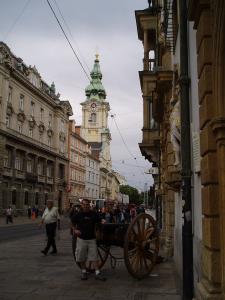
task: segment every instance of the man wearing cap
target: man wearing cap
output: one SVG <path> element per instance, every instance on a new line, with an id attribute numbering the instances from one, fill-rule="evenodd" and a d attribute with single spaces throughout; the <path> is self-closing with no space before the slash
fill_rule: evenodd
<path id="1" fill-rule="evenodd" d="M 81 210 L 70 218 L 73 226 L 73 233 L 77 236 L 76 253 L 75 252 L 76 257 L 76 261 L 80 264 L 82 273 L 80 278 L 83 280 L 88 280 L 86 266 L 86 262 L 91 262 L 95 270 L 95 276 L 96 280 L 106 281 L 106 278 L 102 276 L 99 270 L 98 263 L 99 260 L 97 248 L 95 232 L 95 228 L 96 224 L 101 222 L 101 219 L 98 214 L 94 211 L 90 209 L 90 203 L 88 199 L 83 199 L 81 205 Z"/>
<path id="2" fill-rule="evenodd" d="M 58 223 L 58 227 L 59 229 L 60 216 L 59 218 L 58 208 L 53 206 L 53 200 L 47 200 L 47 206 L 42 216 L 42 219 L 40 225 L 41 227 L 44 223 L 46 227 L 46 232 L 48 240 L 47 239 L 47 244 L 44 250 L 40 251 L 46 256 L 49 250 L 51 246 L 52 248 L 52 252 L 51 250 L 50 254 L 57 254 L 57 250 L 55 241 L 55 237 L 57 225 Z"/>

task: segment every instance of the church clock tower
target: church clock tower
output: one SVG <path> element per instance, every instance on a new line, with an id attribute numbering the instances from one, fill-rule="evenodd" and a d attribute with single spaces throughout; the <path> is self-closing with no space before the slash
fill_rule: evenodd
<path id="1" fill-rule="evenodd" d="M 100 68 L 99 60 L 99 56 L 97 54 L 94 63 L 93 69 L 90 74 L 91 78 L 90 84 L 85 88 L 86 100 L 81 103 L 82 107 L 82 119 L 81 134 L 84 139 L 92 146 L 92 150 L 98 152 L 102 167 L 104 167 L 109 170 L 111 167 L 110 142 L 111 138 L 110 132 L 108 126 L 108 113 L 110 109 L 109 103 L 106 101 L 106 91 L 101 82 L 102 78 L 102 74 Z"/>

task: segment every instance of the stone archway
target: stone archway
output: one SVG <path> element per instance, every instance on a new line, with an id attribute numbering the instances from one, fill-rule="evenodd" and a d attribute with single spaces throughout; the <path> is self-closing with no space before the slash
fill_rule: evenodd
<path id="1" fill-rule="evenodd" d="M 212 121 L 212 126 L 214 134 L 216 139 L 217 159 L 219 163 L 218 166 L 219 198 L 219 210 L 220 214 L 219 218 L 220 222 L 220 254 L 221 258 L 220 263 L 221 277 L 221 281 L 222 299 L 225 299 L 225 0 L 218 0 L 213 3 L 213 64 L 213 96 L 215 104 L 215 113 L 214 118 Z"/>

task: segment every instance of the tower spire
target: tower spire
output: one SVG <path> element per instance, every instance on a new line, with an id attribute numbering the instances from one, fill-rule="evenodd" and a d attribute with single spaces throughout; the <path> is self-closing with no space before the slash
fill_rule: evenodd
<path id="1" fill-rule="evenodd" d="M 106 97 L 106 93 L 105 89 L 102 84 L 101 79 L 102 81 L 102 73 L 100 67 L 99 59 L 99 55 L 97 52 L 95 56 L 94 64 L 93 68 L 90 74 L 91 78 L 90 84 L 86 87 L 85 92 L 87 99 L 101 100 L 104 101 Z"/>

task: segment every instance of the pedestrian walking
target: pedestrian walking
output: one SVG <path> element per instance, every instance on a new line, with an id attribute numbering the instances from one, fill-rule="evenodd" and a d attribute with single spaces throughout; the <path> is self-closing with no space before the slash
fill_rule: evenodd
<path id="1" fill-rule="evenodd" d="M 32 220 L 35 220 L 36 216 L 36 210 L 34 206 L 33 205 L 31 212 L 32 210 L 32 216 L 31 214 Z"/>
<path id="2" fill-rule="evenodd" d="M 47 244 L 44 250 L 40 251 L 46 256 L 49 250 L 51 246 L 52 248 L 52 252 L 51 250 L 50 254 L 57 254 L 57 250 L 55 240 L 56 230 L 58 225 L 58 230 L 60 226 L 60 219 L 58 211 L 58 208 L 53 206 L 53 200 L 47 200 L 47 206 L 42 216 L 42 219 L 40 224 L 38 225 L 41 226 L 44 224 L 45 224 L 47 237 L 48 238 L 47 243 Z"/>
<path id="3" fill-rule="evenodd" d="M 98 265 L 99 258 L 98 257 L 97 245 L 96 241 L 95 230 L 96 224 L 100 223 L 101 219 L 99 215 L 94 211 L 90 209 L 90 203 L 88 199 L 83 199 L 82 202 L 81 209 L 78 213 L 74 214 L 71 218 L 74 233 L 77 237 L 76 248 L 76 260 L 81 266 L 82 271 L 81 280 L 88 280 L 86 266 L 87 262 L 91 263 L 95 271 L 95 279 L 98 280 L 105 281 L 107 278 L 103 277 L 99 270 Z"/>
<path id="4" fill-rule="evenodd" d="M 35 209 L 35 218 L 38 218 L 39 214 L 39 210 L 37 206 Z"/>
<path id="5" fill-rule="evenodd" d="M 31 207 L 29 205 L 27 212 L 29 220 L 31 217 Z"/>
<path id="6" fill-rule="evenodd" d="M 8 222 L 13 223 L 12 213 L 12 209 L 10 205 L 6 210 L 6 224 L 10 223 Z"/>

